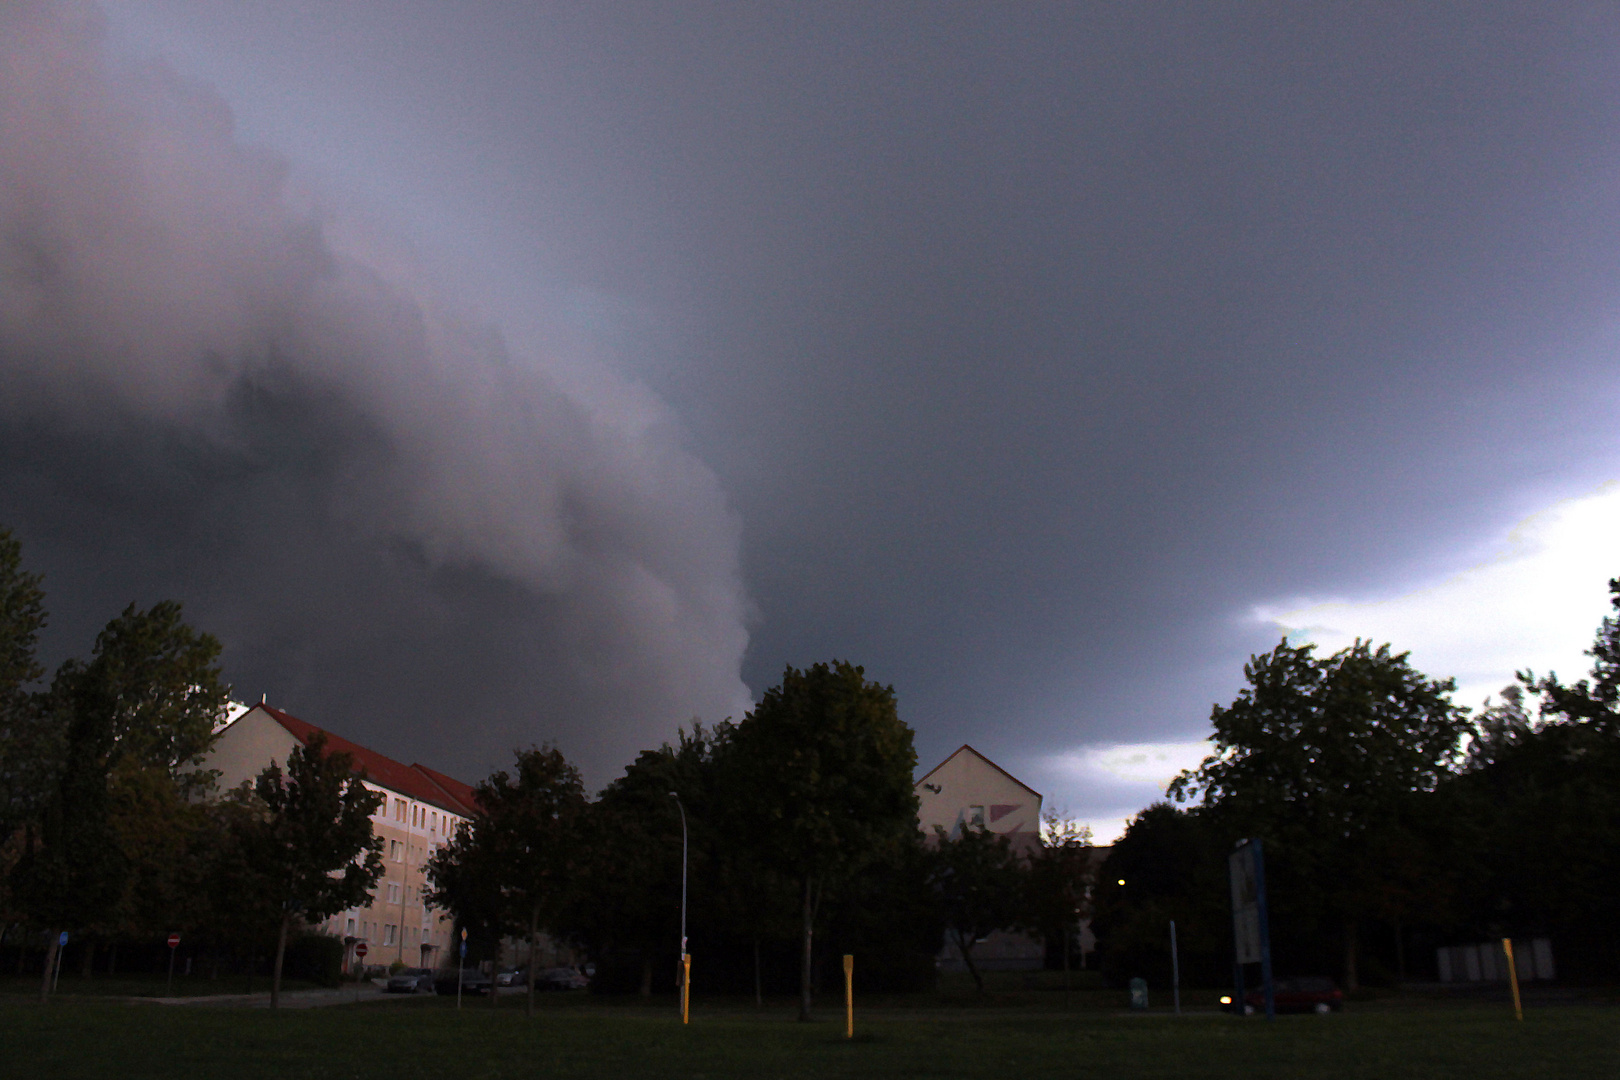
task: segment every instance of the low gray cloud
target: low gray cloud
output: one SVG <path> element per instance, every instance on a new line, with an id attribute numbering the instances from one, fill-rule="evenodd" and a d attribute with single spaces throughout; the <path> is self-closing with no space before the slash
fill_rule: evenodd
<path id="1" fill-rule="evenodd" d="M 747 643 L 747 601 L 738 570 L 739 525 L 711 471 L 688 451 L 668 412 L 644 390 L 601 374 L 585 381 L 543 358 L 517 355 L 414 267 L 343 242 L 328 213 L 292 188 L 284 161 L 240 142 L 225 102 L 157 64 L 131 65 L 109 56 L 97 14 L 74 5 L 8 3 L 0 25 L 0 518 L 16 525 L 51 587 L 56 651 L 86 648 L 95 626 L 127 602 L 173 595 L 227 643 L 226 665 L 238 688 L 390 751 L 476 777 L 518 743 L 554 738 L 598 780 L 696 714 L 713 719 L 748 707 L 738 668 Z"/>

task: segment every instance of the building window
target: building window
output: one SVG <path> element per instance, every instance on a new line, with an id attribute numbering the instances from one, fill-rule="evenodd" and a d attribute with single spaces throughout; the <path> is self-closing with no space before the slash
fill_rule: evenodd
<path id="1" fill-rule="evenodd" d="M 405 800 L 396 798 L 394 801 L 394 816 L 396 821 L 403 822 L 405 819 L 405 811 L 406 805 Z"/>
<path id="2" fill-rule="evenodd" d="M 385 924 L 383 936 L 383 945 L 387 946 L 395 944 L 395 937 L 397 928 L 395 924 Z"/>
<path id="3" fill-rule="evenodd" d="M 438 816 L 436 812 L 430 814 L 430 831 L 437 833 L 438 825 Z"/>
<path id="4" fill-rule="evenodd" d="M 346 936 L 355 936 L 356 932 L 356 919 L 352 917 L 347 919 L 346 926 Z"/>
<path id="5" fill-rule="evenodd" d="M 403 860 L 403 845 L 398 841 L 390 840 L 390 860 L 398 862 Z"/>

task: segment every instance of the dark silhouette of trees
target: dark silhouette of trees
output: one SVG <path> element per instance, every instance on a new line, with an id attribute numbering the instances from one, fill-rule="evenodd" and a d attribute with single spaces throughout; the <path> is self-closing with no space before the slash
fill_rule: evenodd
<path id="1" fill-rule="evenodd" d="M 1429 680 L 1386 645 L 1375 648 L 1361 641 L 1324 659 L 1313 656 L 1313 646 L 1292 647 L 1285 642 L 1245 665 L 1248 684 L 1231 705 L 1213 709 L 1214 751 L 1197 769 L 1178 776 L 1168 790 L 1178 801 L 1202 794 L 1205 806 L 1231 830 L 1260 837 L 1315 895 L 1324 916 L 1338 923 L 1343 938 L 1345 987 L 1358 987 L 1358 928 L 1367 916 L 1399 917 L 1421 893 L 1428 857 L 1423 838 L 1422 803 L 1452 771 L 1469 728 L 1466 711 L 1451 702 L 1452 680 Z"/>
<path id="2" fill-rule="evenodd" d="M 911 839 L 916 830 L 917 801 L 911 784 L 915 761 L 911 730 L 898 719 L 893 688 L 866 681 L 864 669 L 843 661 L 785 670 L 781 684 L 768 690 L 759 705 L 733 730 L 725 753 L 736 756 L 728 768 L 740 799 L 755 810 L 750 820 L 734 823 L 746 835 L 740 838 L 765 856 L 772 868 L 798 886 L 801 913 L 800 1018 L 808 1021 L 812 1002 L 813 936 L 820 897 Z"/>

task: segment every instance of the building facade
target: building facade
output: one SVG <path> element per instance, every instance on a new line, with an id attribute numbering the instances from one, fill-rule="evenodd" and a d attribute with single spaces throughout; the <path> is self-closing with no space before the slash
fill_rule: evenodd
<path id="1" fill-rule="evenodd" d="M 450 915 L 425 903 L 427 861 L 474 814 L 475 800 L 472 787 L 421 764 L 406 765 L 261 703 L 248 710 L 220 732 L 203 767 L 220 771 L 219 788 L 225 792 L 253 779 L 272 762 L 282 766 L 295 746 L 307 745 L 317 733 L 325 735 L 329 751 L 348 752 L 368 789 L 383 796 L 383 802 L 373 816 L 373 832 L 382 842 L 385 873 L 373 890 L 370 901 L 316 924 L 314 928 L 356 942 L 367 942 L 366 964 L 389 964 L 398 961 L 410 966 L 434 967 L 454 962 L 453 923 Z M 345 956 L 346 969 L 352 957 L 352 948 Z"/>

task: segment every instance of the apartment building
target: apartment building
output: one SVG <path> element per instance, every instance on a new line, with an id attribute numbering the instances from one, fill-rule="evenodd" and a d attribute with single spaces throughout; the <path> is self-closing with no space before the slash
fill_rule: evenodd
<path id="1" fill-rule="evenodd" d="M 328 750 L 349 753 L 367 788 L 385 797 L 373 818 L 374 834 L 382 840 L 385 874 L 374 889 L 369 903 L 332 916 L 315 927 L 339 937 L 368 943 L 366 964 L 390 964 L 397 960 L 409 966 L 435 967 L 454 962 L 453 923 L 449 913 L 430 907 L 425 901 L 427 861 L 474 812 L 475 799 L 472 787 L 419 763 L 406 765 L 262 703 L 248 710 L 221 731 L 203 767 L 219 770 L 221 791 L 254 779 L 271 761 L 284 765 L 288 754 L 320 733 L 326 736 Z"/>

